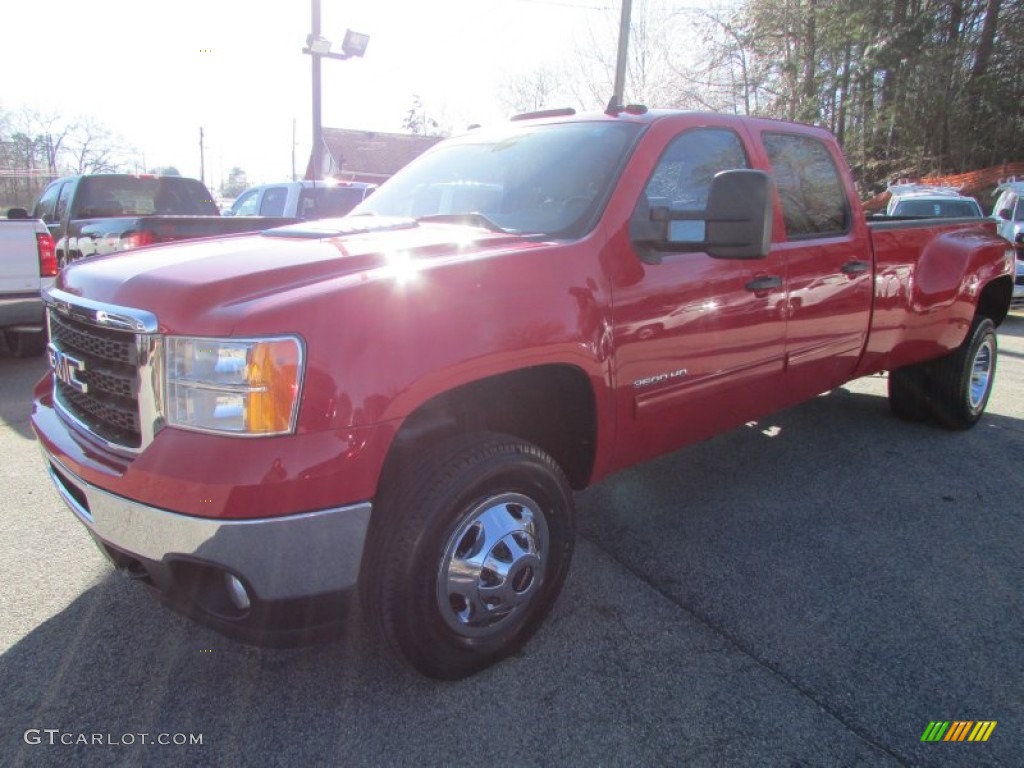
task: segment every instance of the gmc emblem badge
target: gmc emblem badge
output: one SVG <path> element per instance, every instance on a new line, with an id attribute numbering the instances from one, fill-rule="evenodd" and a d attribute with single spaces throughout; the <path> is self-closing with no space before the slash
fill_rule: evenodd
<path id="1" fill-rule="evenodd" d="M 84 361 L 80 360 L 62 352 L 51 343 L 47 346 L 50 365 L 58 379 L 62 382 L 83 394 L 88 392 L 88 385 L 77 378 L 77 373 L 85 371 L 86 367 Z"/>

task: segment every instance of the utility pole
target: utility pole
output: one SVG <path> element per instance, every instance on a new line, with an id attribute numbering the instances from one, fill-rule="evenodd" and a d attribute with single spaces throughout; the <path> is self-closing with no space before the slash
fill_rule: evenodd
<path id="1" fill-rule="evenodd" d="M 318 54 L 311 55 L 312 63 L 312 104 L 313 138 L 311 158 L 311 173 L 314 180 L 322 178 L 322 153 L 323 147 L 321 117 L 321 58 Z M 321 0 L 311 0 L 311 34 L 313 39 L 321 38 Z"/>
<path id="2" fill-rule="evenodd" d="M 631 20 L 631 10 L 632 0 L 622 0 L 617 61 L 613 95 L 609 102 L 607 112 L 615 111 L 623 106 L 625 80 L 627 61 L 628 44 Z"/>
<path id="3" fill-rule="evenodd" d="M 205 186 L 205 159 L 204 136 L 203 126 L 200 126 L 199 131 L 200 164 L 200 180 Z"/>

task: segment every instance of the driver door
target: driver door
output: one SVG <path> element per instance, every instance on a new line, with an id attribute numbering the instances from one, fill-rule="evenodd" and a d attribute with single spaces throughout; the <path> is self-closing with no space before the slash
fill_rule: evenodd
<path id="1" fill-rule="evenodd" d="M 704 252 L 662 253 L 661 264 L 645 263 L 637 243 L 630 243 L 631 253 L 619 254 L 619 258 L 636 260 L 643 270 L 630 284 L 616 286 L 612 295 L 616 366 L 620 459 L 625 465 L 704 438 L 774 409 L 779 400 L 784 367 L 786 272 L 785 258 L 774 249 L 766 258 L 749 260 L 714 258 Z M 676 211 L 703 211 L 706 207 L 712 178 L 720 171 L 751 166 L 740 135 L 731 129 L 715 127 L 684 130 L 669 141 L 652 171 L 637 208 L 664 206 Z"/>

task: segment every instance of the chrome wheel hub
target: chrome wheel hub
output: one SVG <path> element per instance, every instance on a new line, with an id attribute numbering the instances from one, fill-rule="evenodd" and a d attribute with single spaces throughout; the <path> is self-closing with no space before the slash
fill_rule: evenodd
<path id="1" fill-rule="evenodd" d="M 979 347 L 973 361 L 968 393 L 970 409 L 977 411 L 982 405 L 989 389 L 994 357 L 994 347 L 991 339 L 987 339 Z"/>
<path id="2" fill-rule="evenodd" d="M 437 576 L 437 600 L 440 613 L 450 628 L 467 637 L 482 637 L 502 631 L 511 619 L 529 603 L 541 588 L 548 551 L 548 531 L 544 515 L 535 501 L 523 495 L 510 493 L 489 498 L 472 509 L 448 540 Z"/>

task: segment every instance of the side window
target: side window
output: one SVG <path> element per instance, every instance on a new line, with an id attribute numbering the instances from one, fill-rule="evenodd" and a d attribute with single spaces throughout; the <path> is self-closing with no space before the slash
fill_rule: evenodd
<path id="1" fill-rule="evenodd" d="M 681 134 L 672 141 L 661 157 L 645 189 L 645 194 L 650 207 L 665 206 L 678 211 L 698 211 L 706 208 L 712 178 L 721 171 L 749 167 L 746 155 L 739 137 L 729 129 L 691 129 Z"/>
<path id="2" fill-rule="evenodd" d="M 842 234 L 847 231 L 850 223 L 850 213 L 840 176 L 825 145 L 817 139 L 801 135 L 766 133 L 763 138 L 773 169 L 783 211 L 787 235 L 790 239 Z"/>
<path id="3" fill-rule="evenodd" d="M 254 189 L 244 193 L 237 199 L 232 208 L 234 216 L 251 216 L 257 214 L 257 207 L 259 203 L 258 196 L 260 189 Z"/>
<path id="4" fill-rule="evenodd" d="M 286 187 L 272 187 L 265 190 L 259 213 L 262 216 L 283 216 L 288 191 Z"/>
<path id="5" fill-rule="evenodd" d="M 1001 193 L 992 209 L 992 214 L 993 218 L 1000 218 L 999 214 L 1003 211 L 1008 211 L 1012 215 L 1014 204 L 1014 198 L 1011 192 L 1008 190 Z"/>
<path id="6" fill-rule="evenodd" d="M 1013 218 L 1016 221 L 1024 221 L 1024 199 L 1018 197 L 1016 201 L 1016 212 Z"/>
<path id="7" fill-rule="evenodd" d="M 55 212 L 56 204 L 61 185 L 56 183 L 51 185 L 46 189 L 34 208 L 33 217 L 38 219 L 42 219 L 46 224 L 56 223 Z"/>
<path id="8" fill-rule="evenodd" d="M 74 184 L 69 182 L 62 185 L 56 205 L 55 217 L 57 221 L 62 221 L 66 215 L 72 192 L 74 188 Z"/>

